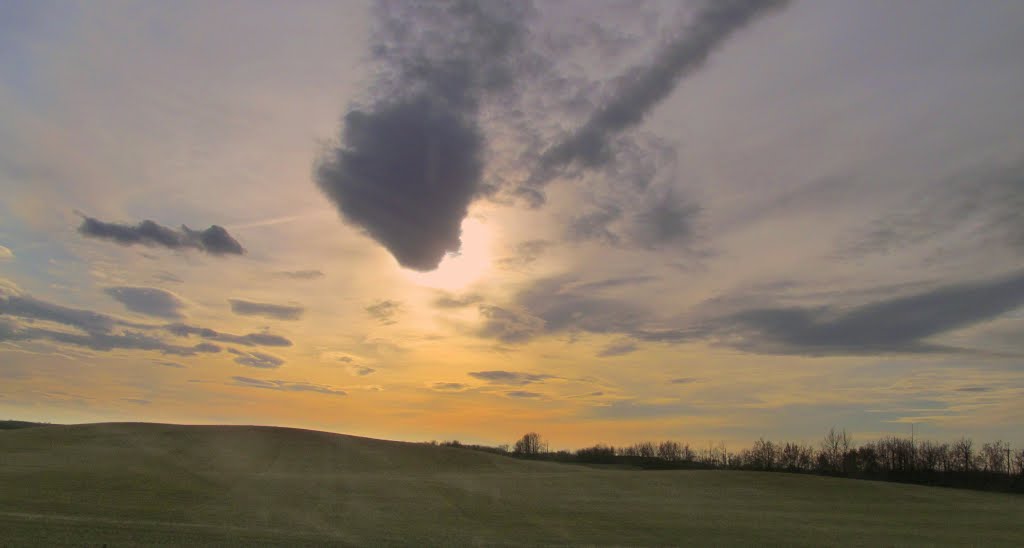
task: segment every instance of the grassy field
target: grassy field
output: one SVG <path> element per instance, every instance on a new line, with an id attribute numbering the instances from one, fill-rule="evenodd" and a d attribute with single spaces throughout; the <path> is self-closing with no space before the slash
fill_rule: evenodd
<path id="1" fill-rule="evenodd" d="M 1024 545 L 1024 500 L 1021 496 L 776 473 L 712 471 L 630 471 L 526 461 L 462 449 L 384 441 L 309 431 L 264 427 L 95 424 L 0 431 L 0 546 L 173 544 L 256 545 L 516 544 L 709 545 Z"/>

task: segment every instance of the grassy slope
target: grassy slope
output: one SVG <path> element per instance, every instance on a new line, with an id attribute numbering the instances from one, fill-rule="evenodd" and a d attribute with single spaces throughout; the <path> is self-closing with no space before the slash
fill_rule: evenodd
<path id="1" fill-rule="evenodd" d="M 713 471 L 627 471 L 523 461 L 474 451 L 391 442 L 301 430 L 260 427 L 184 426 L 145 424 L 102 424 L 46 427 L 0 432 L 0 545 L 207 543 L 249 545 L 264 543 L 444 544 L 684 544 L 927 544 L 1024 545 L 1024 499 L 1018 496 L 786 474 Z"/>

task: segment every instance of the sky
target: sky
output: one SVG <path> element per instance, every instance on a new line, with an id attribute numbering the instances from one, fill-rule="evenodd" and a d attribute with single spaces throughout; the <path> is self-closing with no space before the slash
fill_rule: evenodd
<path id="1" fill-rule="evenodd" d="M 1012 1 L 702 1 L 562 0 L 555 2 L 156 2 L 4 0 L 0 2 L 0 392 L 0 418 L 59 422 L 135 421 L 285 425 L 390 439 L 509 443 L 526 431 L 538 431 L 556 448 L 665 439 L 736 445 L 758 439 L 818 441 L 829 427 L 846 428 L 858 442 L 893 433 L 938 439 L 1024 440 L 1024 70 L 1024 3 Z"/>

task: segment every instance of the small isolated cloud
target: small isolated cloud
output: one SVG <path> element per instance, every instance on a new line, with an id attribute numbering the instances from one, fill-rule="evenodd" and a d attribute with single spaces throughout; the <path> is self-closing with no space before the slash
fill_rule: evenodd
<path id="1" fill-rule="evenodd" d="M 159 246 L 171 249 L 196 249 L 215 256 L 228 255 L 240 255 L 245 253 L 244 248 L 221 226 L 213 225 L 204 230 L 198 231 L 183 225 L 177 230 L 163 226 L 151 220 L 145 220 L 135 225 L 107 222 L 83 215 L 83 221 L 78 230 L 83 236 L 111 241 L 123 245 L 132 245 Z"/>
<path id="2" fill-rule="evenodd" d="M 632 353 L 638 350 L 638 346 L 633 341 L 627 340 L 612 342 L 598 353 L 598 357 L 613 357 Z"/>
<path id="3" fill-rule="evenodd" d="M 152 363 L 165 367 L 174 368 L 185 368 L 184 365 L 177 362 L 169 361 L 156 361 Z"/>
<path id="4" fill-rule="evenodd" d="M 357 376 L 367 376 L 376 372 L 376 369 L 367 366 L 363 366 L 353 365 L 348 368 L 349 372 Z"/>
<path id="5" fill-rule="evenodd" d="M 0 260 L 13 259 L 14 255 L 12 251 L 8 248 L 0 244 Z"/>
<path id="6" fill-rule="evenodd" d="M 449 382 L 436 382 L 431 385 L 431 389 L 438 391 L 461 391 L 470 387 L 465 384 L 461 383 Z"/>
<path id="7" fill-rule="evenodd" d="M 246 316 L 258 316 L 281 320 L 299 320 L 304 312 L 304 307 L 297 305 L 283 305 L 250 301 L 239 299 L 229 299 L 230 306 L 233 313 Z"/>
<path id="8" fill-rule="evenodd" d="M 284 360 L 278 357 L 272 355 L 259 352 L 240 351 L 229 347 L 228 352 L 237 356 L 234 360 L 238 364 L 250 367 L 265 369 L 274 369 L 279 367 L 284 364 Z"/>
<path id="9" fill-rule="evenodd" d="M 402 310 L 402 305 L 400 302 L 391 300 L 382 300 L 364 308 L 370 317 L 386 325 L 390 325 L 396 323 L 395 316 Z"/>
<path id="10" fill-rule="evenodd" d="M 959 392 L 978 393 L 985 393 L 993 391 L 993 388 L 989 386 L 966 386 L 955 389 Z"/>
<path id="11" fill-rule="evenodd" d="M 107 294 L 122 304 L 128 310 L 146 315 L 168 319 L 179 319 L 183 317 L 181 310 L 185 305 L 183 301 L 174 294 L 162 289 L 150 287 L 135 287 L 121 286 L 119 287 L 109 287 L 104 290 Z"/>
<path id="12" fill-rule="evenodd" d="M 228 343 L 241 344 L 247 346 L 262 346 L 285 347 L 292 346 L 292 341 L 282 336 L 265 332 L 259 333 L 251 333 L 244 335 L 237 335 L 221 332 L 208 328 L 194 326 L 178 323 L 166 325 L 164 329 L 173 334 L 180 337 L 188 337 L 194 335 L 205 339 Z"/>
<path id="13" fill-rule="evenodd" d="M 326 385 L 314 384 L 306 382 L 295 382 L 279 380 L 267 380 L 257 379 L 241 376 L 235 376 L 231 378 L 236 386 L 294 392 L 311 392 L 337 396 L 343 396 L 348 395 L 346 391 Z"/>
<path id="14" fill-rule="evenodd" d="M 469 372 L 470 376 L 487 382 L 492 384 L 515 385 L 523 385 L 542 382 L 546 380 L 558 378 L 548 374 L 537 374 L 497 370 Z"/>
<path id="15" fill-rule="evenodd" d="M 516 398 L 537 398 L 542 397 L 542 394 L 535 392 L 527 391 L 523 391 L 510 391 L 506 392 L 506 396 Z"/>
<path id="16" fill-rule="evenodd" d="M 279 276 L 292 279 L 301 280 L 309 280 L 321 278 L 326 275 L 320 270 L 309 269 L 311 270 L 284 271 L 280 271 L 276 273 Z"/>
<path id="17" fill-rule="evenodd" d="M 677 378 L 670 380 L 670 384 L 691 384 L 697 382 L 698 379 L 694 377 L 686 377 L 682 378 Z"/>
<path id="18" fill-rule="evenodd" d="M 445 309 L 455 309 L 468 307 L 479 303 L 484 299 L 480 294 L 470 293 L 459 296 L 450 294 L 444 294 L 438 297 L 433 303 L 435 307 Z"/>

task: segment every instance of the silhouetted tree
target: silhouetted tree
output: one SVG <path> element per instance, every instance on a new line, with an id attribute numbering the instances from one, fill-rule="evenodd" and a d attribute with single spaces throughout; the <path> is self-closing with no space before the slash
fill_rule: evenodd
<path id="1" fill-rule="evenodd" d="M 547 452 L 547 445 L 538 433 L 534 432 L 526 433 L 520 440 L 515 442 L 513 452 L 518 455 L 531 456 L 536 456 L 541 454 Z"/>
<path id="2" fill-rule="evenodd" d="M 973 441 L 968 438 L 962 438 L 953 444 L 952 451 L 955 456 L 955 461 L 957 464 L 957 469 L 963 472 L 970 472 L 973 467 Z"/>
<path id="3" fill-rule="evenodd" d="M 672 441 L 664 441 L 657 447 L 657 456 L 663 460 L 672 462 L 682 460 L 682 447 L 678 442 Z"/>
<path id="4" fill-rule="evenodd" d="M 832 426 L 821 443 L 822 450 L 819 456 L 819 466 L 824 465 L 826 469 L 833 472 L 837 472 L 841 471 L 844 457 L 850 449 L 851 444 L 851 440 L 845 429 L 838 432 Z"/>

